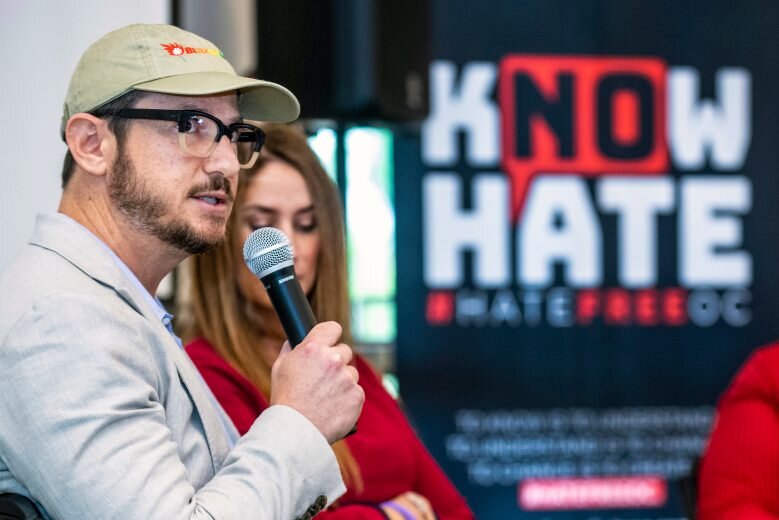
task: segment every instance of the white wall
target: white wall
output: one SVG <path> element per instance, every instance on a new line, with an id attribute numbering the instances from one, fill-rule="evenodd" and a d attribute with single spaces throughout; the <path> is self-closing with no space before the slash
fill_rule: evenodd
<path id="1" fill-rule="evenodd" d="M 0 196 L 0 273 L 6 268 L 17 251 L 28 240 L 33 228 L 35 215 L 42 211 L 55 211 L 60 197 L 60 175 L 65 146 L 58 135 L 63 102 L 71 74 L 82 52 L 94 41 L 107 32 L 131 23 L 170 23 L 170 0 L 0 0 L 0 48 L 3 54 L 0 78 Z"/>

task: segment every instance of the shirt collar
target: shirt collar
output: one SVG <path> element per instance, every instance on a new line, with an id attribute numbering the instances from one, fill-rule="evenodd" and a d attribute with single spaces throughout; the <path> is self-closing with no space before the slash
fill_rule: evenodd
<path id="1" fill-rule="evenodd" d="M 78 222 L 68 216 L 63 214 L 64 217 L 68 218 L 87 232 L 88 235 L 96 241 L 109 255 L 123 274 L 143 296 L 146 301 L 154 311 L 157 317 L 169 331 L 173 335 L 172 323 L 173 315 L 168 313 L 160 301 L 156 296 L 152 296 L 125 263 L 118 257 L 114 251 L 110 248 L 98 237 L 91 231 Z"/>

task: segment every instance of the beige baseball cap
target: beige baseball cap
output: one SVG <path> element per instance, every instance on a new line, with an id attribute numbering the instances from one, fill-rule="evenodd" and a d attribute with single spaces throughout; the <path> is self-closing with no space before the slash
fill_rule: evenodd
<path id="1" fill-rule="evenodd" d="M 131 90 L 136 90 L 179 95 L 208 95 L 236 90 L 240 92 L 239 109 L 243 119 L 258 121 L 287 122 L 297 119 L 300 111 L 299 103 L 290 91 L 276 83 L 238 76 L 220 50 L 210 41 L 171 25 L 153 24 L 135 24 L 110 32 L 89 47 L 82 56 L 72 76 L 64 104 L 61 126 L 63 138 L 67 121 L 75 113 L 91 111 Z"/>

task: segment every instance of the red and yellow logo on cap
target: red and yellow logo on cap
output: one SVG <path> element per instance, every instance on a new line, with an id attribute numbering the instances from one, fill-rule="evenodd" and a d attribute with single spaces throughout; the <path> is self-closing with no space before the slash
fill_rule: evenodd
<path id="1" fill-rule="evenodd" d="M 205 54 L 209 54 L 223 57 L 223 53 L 219 49 L 209 48 L 199 48 L 184 46 L 182 44 L 173 42 L 175 43 L 160 44 L 166 50 L 169 55 L 176 56 L 182 56 L 186 54 L 196 54 L 200 53 Z"/>

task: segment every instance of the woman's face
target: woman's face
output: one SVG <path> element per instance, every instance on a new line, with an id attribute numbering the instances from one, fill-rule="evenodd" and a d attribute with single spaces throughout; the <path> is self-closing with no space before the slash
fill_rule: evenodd
<path id="1" fill-rule="evenodd" d="M 267 293 L 255 276 L 249 271 L 242 259 L 242 245 L 251 232 L 261 227 L 272 226 L 284 232 L 291 241 L 294 251 L 296 273 L 305 294 L 309 294 L 316 280 L 317 261 L 320 247 L 320 240 L 311 197 L 301 173 L 289 164 L 279 161 L 270 161 L 257 172 L 243 189 L 242 202 L 236 209 L 238 221 L 237 235 L 238 243 L 234 245 L 238 249 L 236 257 L 240 265 L 236 266 L 239 289 L 246 299 L 265 308 L 271 308 Z"/>

